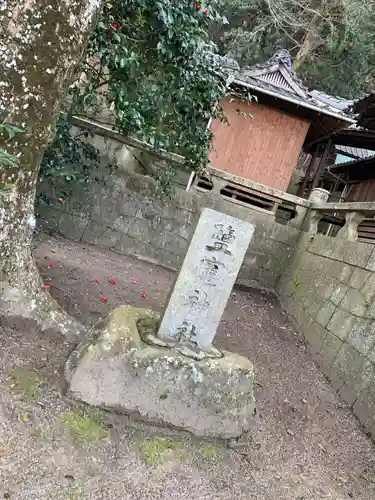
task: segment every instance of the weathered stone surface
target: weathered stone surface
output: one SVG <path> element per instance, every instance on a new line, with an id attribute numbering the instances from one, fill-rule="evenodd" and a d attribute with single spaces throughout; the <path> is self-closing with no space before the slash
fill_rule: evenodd
<path id="1" fill-rule="evenodd" d="M 354 268 L 353 271 L 352 275 L 350 279 L 349 285 L 354 288 L 360 290 L 364 285 L 367 280 L 371 274 L 371 272 L 360 268 Z"/>
<path id="2" fill-rule="evenodd" d="M 326 327 L 333 315 L 336 309 L 336 306 L 329 301 L 325 301 L 319 309 L 316 316 L 316 320 L 321 326 Z"/>
<path id="3" fill-rule="evenodd" d="M 340 305 L 340 309 L 341 308 L 357 316 L 364 317 L 367 305 L 364 297 L 362 293 L 355 289 L 350 288 L 347 292 Z"/>
<path id="4" fill-rule="evenodd" d="M 343 344 L 343 341 L 331 333 L 327 332 L 320 350 L 320 355 L 324 358 L 327 363 L 332 364 L 338 353 Z"/>
<path id="5" fill-rule="evenodd" d="M 346 285 L 342 284 L 338 284 L 327 298 L 329 298 L 332 303 L 338 307 L 341 303 L 346 294 L 349 289 Z"/>
<path id="6" fill-rule="evenodd" d="M 366 301 L 369 303 L 375 300 L 375 273 L 372 273 L 368 279 L 366 281 L 361 291 Z"/>
<path id="7" fill-rule="evenodd" d="M 254 225 L 244 221 L 204 207 L 185 258 L 178 278 L 175 284 L 159 328 L 158 337 L 164 340 L 190 341 L 195 343 L 200 349 L 208 349 L 211 345 L 249 244 L 254 232 Z"/>
<path id="8" fill-rule="evenodd" d="M 355 266 L 365 268 L 373 249 L 373 245 L 362 243 L 360 245 L 356 242 L 344 240 L 337 238 L 334 239 L 334 245 L 332 242 L 332 238 L 330 237 L 317 234 L 311 242 L 309 249 L 310 252 Z"/>
<path id="9" fill-rule="evenodd" d="M 313 354 L 320 352 L 321 348 L 327 332 L 326 332 L 325 328 L 316 322 L 312 321 L 308 326 L 304 327 L 303 331 L 304 337 L 307 339 L 309 351 Z"/>
<path id="10" fill-rule="evenodd" d="M 340 375 L 344 380 L 351 381 L 355 379 L 358 375 L 363 358 L 359 352 L 348 344 L 343 344 L 332 366 Z"/>
<path id="11" fill-rule="evenodd" d="M 370 432 L 373 437 L 375 436 L 375 395 L 370 391 L 363 391 L 359 396 L 353 407 L 353 411 L 359 420 L 366 431 Z"/>
<path id="12" fill-rule="evenodd" d="M 333 315 L 327 326 L 327 329 L 341 339 L 345 340 L 355 324 L 356 324 L 358 318 L 343 310 L 337 309 Z"/>
<path id="13" fill-rule="evenodd" d="M 373 249 L 371 253 L 367 263 L 366 264 L 366 269 L 371 270 L 369 271 L 375 272 L 375 249 Z"/>
<path id="14" fill-rule="evenodd" d="M 331 384 L 334 390 L 336 391 L 338 390 L 343 386 L 344 382 L 339 373 L 336 372 L 329 363 L 327 363 L 318 353 L 314 358 L 314 359 L 326 377 L 327 377 Z"/>
<path id="15" fill-rule="evenodd" d="M 59 223 L 59 230 L 60 234 L 69 236 L 68 237 L 79 241 L 82 237 L 88 222 L 85 218 L 79 218 L 65 214 L 61 216 Z"/>
<path id="16" fill-rule="evenodd" d="M 198 436 L 205 436 L 225 438 L 237 437 L 250 429 L 254 406 L 253 383 L 253 365 L 249 360 L 239 355 L 226 352 L 223 358 L 198 361 L 185 357 L 173 349 L 151 346 L 142 342 L 136 324 L 140 319 L 157 318 L 154 312 L 141 309 L 136 309 L 129 306 L 121 306 L 110 313 L 106 320 L 92 330 L 72 354 L 67 362 L 65 373 L 71 395 L 89 404 L 137 416 L 146 421 L 169 425 L 184 429 Z"/>
<path id="17" fill-rule="evenodd" d="M 375 344 L 375 326 L 372 320 L 363 319 L 354 326 L 347 339 L 348 344 L 349 344 L 355 348 L 364 355 L 368 355 L 367 354 Z"/>

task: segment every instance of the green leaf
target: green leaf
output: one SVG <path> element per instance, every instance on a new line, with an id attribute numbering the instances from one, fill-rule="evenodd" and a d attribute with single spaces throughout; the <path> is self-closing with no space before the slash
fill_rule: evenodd
<path id="1" fill-rule="evenodd" d="M 18 133 L 22 133 L 24 130 L 21 128 L 15 125 L 5 122 L 3 122 L 0 126 L 0 130 L 3 129 L 8 135 L 9 139 L 11 139 Z"/>
<path id="2" fill-rule="evenodd" d="M 4 150 L 0 149 L 0 165 L 3 165 L 7 167 L 16 167 L 19 162 L 18 158 L 8 153 Z"/>

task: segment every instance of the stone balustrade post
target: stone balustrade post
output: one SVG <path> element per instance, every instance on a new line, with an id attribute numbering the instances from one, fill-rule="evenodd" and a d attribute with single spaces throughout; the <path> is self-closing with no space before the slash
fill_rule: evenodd
<path id="1" fill-rule="evenodd" d="M 219 192 L 226 186 L 227 182 L 217 177 L 212 177 L 213 187 L 211 191 L 213 193 L 218 195 L 222 194 Z"/>
<path id="2" fill-rule="evenodd" d="M 358 237 L 358 225 L 363 221 L 366 216 L 365 214 L 360 212 L 350 211 L 345 214 L 345 225 L 339 230 L 337 234 L 337 238 L 344 239 L 351 241 L 357 241 Z"/>
<path id="3" fill-rule="evenodd" d="M 320 188 L 316 188 L 312 190 L 308 199 L 312 204 L 312 208 L 308 212 L 306 219 L 305 226 L 305 230 L 313 235 L 317 234 L 318 228 L 318 224 L 323 215 L 324 214 L 315 209 L 321 205 L 327 202 L 330 194 L 330 192 L 324 189 Z"/>
<path id="4" fill-rule="evenodd" d="M 287 225 L 299 229 L 302 227 L 306 217 L 308 209 L 306 206 L 298 205 L 296 205 L 296 216 L 288 221 Z"/>

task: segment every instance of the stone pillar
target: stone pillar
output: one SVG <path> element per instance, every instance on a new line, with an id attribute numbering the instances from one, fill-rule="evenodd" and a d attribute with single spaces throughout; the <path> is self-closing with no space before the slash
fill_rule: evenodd
<path id="1" fill-rule="evenodd" d="M 211 192 L 218 195 L 222 194 L 220 193 L 221 189 L 225 187 L 228 183 L 225 181 L 217 177 L 212 177 L 213 187 Z"/>
<path id="2" fill-rule="evenodd" d="M 309 211 L 305 220 L 304 226 L 304 230 L 314 235 L 317 233 L 318 228 L 318 224 L 323 214 L 323 213 L 314 209 L 327 202 L 330 194 L 330 192 L 324 189 L 320 188 L 314 188 L 310 194 L 309 198 L 308 200 L 312 203 L 312 207 Z"/>
<path id="3" fill-rule="evenodd" d="M 345 215 L 345 219 L 346 221 L 344 226 L 339 230 L 337 234 L 337 238 L 344 239 L 351 241 L 357 241 L 358 237 L 358 233 L 357 229 L 359 224 L 364 220 L 365 214 L 360 212 L 356 212 L 347 212 Z"/>
<path id="4" fill-rule="evenodd" d="M 313 209 L 308 212 L 308 214 L 306 218 L 306 222 L 305 227 L 307 232 L 311 233 L 311 235 L 313 235 L 317 234 L 318 228 L 318 224 L 320 220 L 322 217 L 323 213 Z"/>
<path id="5" fill-rule="evenodd" d="M 305 220 L 308 209 L 307 207 L 300 205 L 296 205 L 296 216 L 288 221 L 287 225 L 300 229 L 303 225 L 304 220 Z"/>

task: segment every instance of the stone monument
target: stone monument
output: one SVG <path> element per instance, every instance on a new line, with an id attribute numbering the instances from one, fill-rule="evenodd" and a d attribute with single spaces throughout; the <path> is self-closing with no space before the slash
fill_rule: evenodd
<path id="1" fill-rule="evenodd" d="M 157 335 L 160 339 L 168 341 L 188 341 L 193 342 L 204 351 L 210 349 L 223 313 L 254 231 L 254 226 L 244 221 L 231 217 L 210 209 L 204 208 L 194 234 L 164 315 Z"/>
<path id="2" fill-rule="evenodd" d="M 148 310 L 122 306 L 111 312 L 107 319 L 92 330 L 69 358 L 66 365 L 66 377 L 71 395 L 87 403 L 136 415 L 149 422 L 164 423 L 188 430 L 198 436 L 204 436 L 228 438 L 238 437 L 249 429 L 254 406 L 253 385 L 253 365 L 248 359 L 233 353 L 221 352 L 212 345 L 220 321 L 254 231 L 254 225 L 207 208 L 202 212 L 180 272 L 161 320 L 158 314 Z"/>

